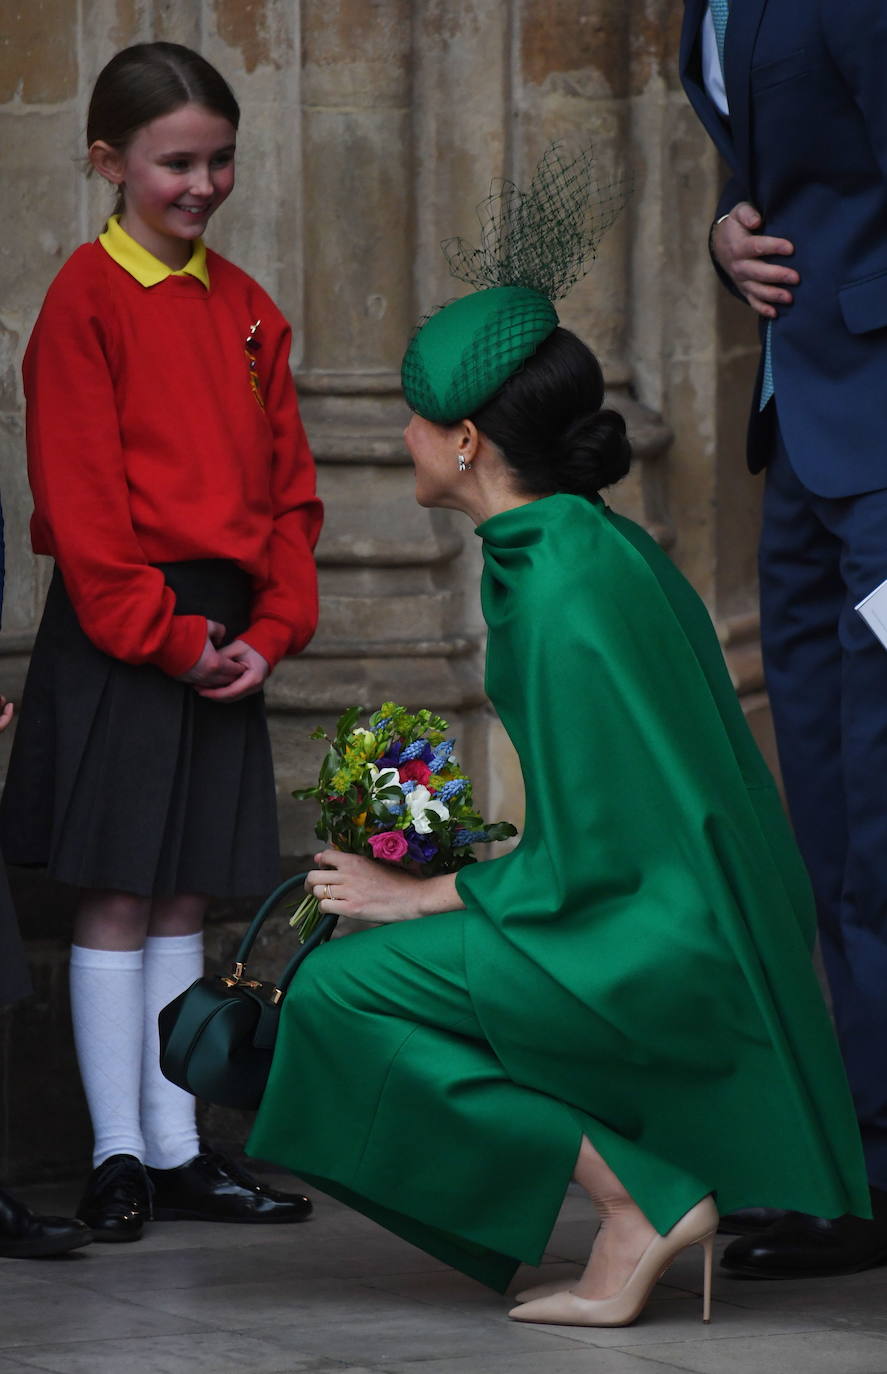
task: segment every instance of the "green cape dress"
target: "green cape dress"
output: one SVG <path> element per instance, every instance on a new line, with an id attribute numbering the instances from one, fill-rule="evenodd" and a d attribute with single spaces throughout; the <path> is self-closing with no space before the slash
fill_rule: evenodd
<path id="1" fill-rule="evenodd" d="M 489 629 L 486 687 L 521 760 L 526 792 L 525 833 L 512 853 L 461 870 L 456 883 L 467 910 L 384 927 L 325 946 L 306 961 L 285 1002 L 272 1074 L 249 1145 L 250 1153 L 280 1161 L 419 1246 L 502 1289 L 519 1262 L 539 1263 L 584 1132 L 662 1233 L 709 1191 L 723 1212 L 751 1204 L 829 1215 L 870 1215 L 867 1179 L 847 1081 L 811 958 L 815 922 L 811 891 L 772 779 L 750 735 L 704 605 L 668 558 L 639 527 L 596 502 L 560 493 L 494 516 L 477 529 L 484 541 L 483 611 Z"/>

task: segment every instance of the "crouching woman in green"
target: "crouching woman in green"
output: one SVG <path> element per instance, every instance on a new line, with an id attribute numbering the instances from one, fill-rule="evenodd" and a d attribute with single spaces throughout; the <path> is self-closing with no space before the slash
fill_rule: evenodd
<path id="1" fill-rule="evenodd" d="M 585 1271 L 573 1288 L 518 1295 L 514 1319 L 576 1325 L 619 1325 L 635 1320 L 661 1271 L 687 1245 L 705 1244 L 707 1277 L 718 1211 L 759 1204 L 828 1216 L 871 1213 L 857 1127 L 839 1053 L 811 962 L 814 915 L 808 883 L 770 776 L 748 732 L 704 606 L 653 539 L 603 504 L 599 491 L 627 472 L 629 452 L 622 419 L 602 408 L 602 373 L 590 350 L 559 325 L 550 299 L 519 285 L 479 290 L 434 314 L 410 344 L 404 366 L 405 391 L 414 413 L 406 432 L 419 504 L 465 512 L 483 543 L 482 605 L 489 633 L 485 687 L 520 757 L 526 792 L 526 830 L 514 851 L 451 876 L 422 880 L 378 862 L 327 850 L 306 882 L 328 910 L 379 925 L 357 938 L 338 939 L 310 956 L 283 1005 L 277 1052 L 249 1152 L 278 1162 L 465 1273 L 503 1291 L 520 1262 L 538 1265 L 571 1177 L 585 1186 L 603 1219 Z"/>

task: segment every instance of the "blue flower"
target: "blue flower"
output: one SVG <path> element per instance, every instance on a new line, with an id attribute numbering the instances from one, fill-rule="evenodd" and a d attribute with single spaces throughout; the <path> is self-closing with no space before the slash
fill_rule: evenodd
<path id="1" fill-rule="evenodd" d="M 414 780 L 410 780 L 400 783 L 399 785 L 403 794 L 406 795 L 414 791 L 417 785 Z"/>
<path id="2" fill-rule="evenodd" d="M 425 739 L 420 739 L 406 746 L 403 750 L 400 757 L 402 762 L 407 762 L 411 760 L 420 759 L 425 762 L 429 762 L 433 755 L 430 747 Z"/>
<path id="3" fill-rule="evenodd" d="M 408 845 L 408 852 L 411 858 L 419 862 L 427 863 L 439 853 L 439 846 L 433 836 L 425 836 L 419 835 L 410 827 L 404 832 Z"/>
<path id="4" fill-rule="evenodd" d="M 437 795 L 441 801 L 447 802 L 452 798 L 456 796 L 468 786 L 468 780 L 464 778 L 459 778 L 446 782 Z"/>
<path id="5" fill-rule="evenodd" d="M 433 751 L 433 756 L 429 764 L 430 772 L 435 773 L 440 772 L 446 765 L 453 751 L 456 742 L 454 738 L 443 742 L 436 747 Z"/>
<path id="6" fill-rule="evenodd" d="M 454 839 L 454 847 L 462 847 L 478 843 L 489 842 L 487 834 L 485 830 L 469 830 L 461 829 L 456 832 Z"/>
<path id="7" fill-rule="evenodd" d="M 393 741 L 389 747 L 387 753 L 381 758 L 377 760 L 377 766 L 381 769 L 387 767 L 398 767 L 401 757 L 403 747 L 402 743 L 399 739 Z"/>

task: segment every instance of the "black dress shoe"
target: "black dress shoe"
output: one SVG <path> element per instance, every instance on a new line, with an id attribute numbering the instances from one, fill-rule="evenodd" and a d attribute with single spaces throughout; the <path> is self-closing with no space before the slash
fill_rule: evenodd
<path id="1" fill-rule="evenodd" d="M 762 1232 L 786 1216 L 786 1210 L 763 1207 L 746 1207 L 721 1215 L 717 1230 L 722 1234 L 742 1236 Z"/>
<path id="2" fill-rule="evenodd" d="M 787 1212 L 783 1218 L 763 1233 L 746 1236 L 731 1243 L 724 1252 L 720 1265 L 730 1274 L 742 1277 L 781 1279 L 850 1274 L 887 1263 L 887 1193 L 872 1188 L 873 1221 L 847 1215 L 834 1219 L 820 1218 L 797 1212 Z"/>
<path id="3" fill-rule="evenodd" d="M 154 1190 L 154 1217 L 159 1220 L 180 1219 L 243 1223 L 278 1223 L 303 1221 L 312 1213 L 312 1203 L 306 1196 L 281 1192 L 265 1187 L 229 1159 L 213 1151 L 203 1151 L 190 1161 L 178 1167 L 164 1170 L 149 1167 L 148 1171 Z"/>
<path id="4" fill-rule="evenodd" d="M 90 1176 L 77 1210 L 78 1217 L 86 1223 L 92 1231 L 94 1240 L 102 1242 L 128 1242 L 140 1239 L 146 1222 L 150 1220 L 152 1213 L 151 1188 L 144 1165 L 134 1155 L 121 1153 L 112 1155 L 96 1168 Z"/>
<path id="5" fill-rule="evenodd" d="M 83 1222 L 75 1218 L 36 1215 L 6 1190 L 0 1189 L 0 1257 L 17 1258 L 40 1258 L 60 1254 L 89 1244 L 93 1238 L 91 1232 Z"/>

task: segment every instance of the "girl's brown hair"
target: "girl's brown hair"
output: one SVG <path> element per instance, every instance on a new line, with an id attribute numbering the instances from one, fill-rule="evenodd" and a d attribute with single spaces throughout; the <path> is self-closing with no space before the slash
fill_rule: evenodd
<path id="1" fill-rule="evenodd" d="M 153 120 L 171 113 L 185 104 L 194 103 L 224 117 L 237 129 L 240 115 L 239 105 L 229 85 L 217 70 L 198 53 L 182 45 L 166 42 L 136 44 L 121 50 L 108 62 L 97 78 L 89 106 L 87 121 L 87 147 L 100 140 L 122 153 L 138 130 Z M 123 208 L 124 191 L 119 187 L 114 212 L 119 214 Z"/>

